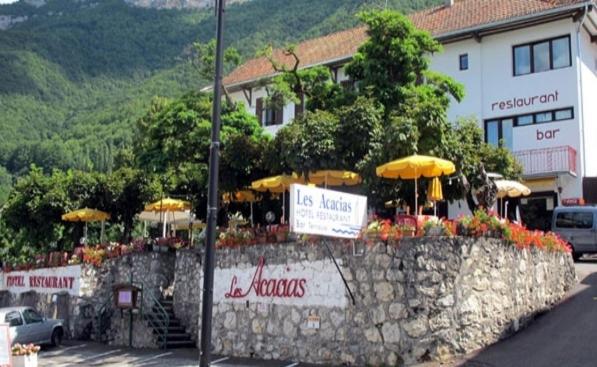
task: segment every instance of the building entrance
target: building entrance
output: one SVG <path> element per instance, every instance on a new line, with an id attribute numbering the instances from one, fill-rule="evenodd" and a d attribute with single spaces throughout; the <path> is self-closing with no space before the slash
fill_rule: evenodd
<path id="1" fill-rule="evenodd" d="M 522 222 L 530 229 L 534 229 L 546 231 L 550 230 L 553 210 L 557 205 L 557 194 L 554 192 L 542 192 L 538 193 L 534 193 L 528 197 L 520 199 L 520 211 Z"/>

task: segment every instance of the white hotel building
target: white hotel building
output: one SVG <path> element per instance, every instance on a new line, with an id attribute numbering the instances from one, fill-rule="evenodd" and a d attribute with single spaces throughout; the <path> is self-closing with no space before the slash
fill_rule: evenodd
<path id="1" fill-rule="evenodd" d="M 513 152 L 524 168 L 524 180 L 533 191 L 532 197 L 520 200 L 523 216 L 528 213 L 531 226 L 544 227 L 554 206 L 579 199 L 597 204 L 597 11 L 595 1 L 579 0 L 448 0 L 444 5 L 411 14 L 410 18 L 417 27 L 428 30 L 445 47 L 442 53 L 432 55 L 431 68 L 449 75 L 465 86 L 466 96 L 461 103 L 454 102 L 449 111 L 449 119 L 454 122 L 460 117 L 476 117 L 484 130 L 486 141 L 493 144 L 501 142 Z M 233 99 L 243 102 L 259 119 L 268 131 L 275 133 L 279 127 L 292 120 L 296 112 L 294 104 L 277 111 L 263 108 L 262 98 L 267 94 L 259 82 L 275 74 L 269 62 L 262 57 L 244 63 L 224 79 Z M 342 68 L 367 38 L 365 28 L 359 27 L 304 42 L 296 46 L 302 67 L 328 65 L 338 83 L 348 82 Z M 457 216 L 464 208 L 456 203 L 449 205 L 449 217 Z M 278 49 L 274 56 L 291 64 Z"/>

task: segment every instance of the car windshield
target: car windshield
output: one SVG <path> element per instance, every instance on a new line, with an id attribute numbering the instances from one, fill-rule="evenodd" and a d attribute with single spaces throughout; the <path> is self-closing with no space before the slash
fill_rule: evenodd
<path id="1" fill-rule="evenodd" d="M 15 326 L 19 326 L 23 324 L 23 321 L 19 312 L 17 311 L 13 311 L 6 314 L 4 322 L 8 324 L 12 327 Z"/>

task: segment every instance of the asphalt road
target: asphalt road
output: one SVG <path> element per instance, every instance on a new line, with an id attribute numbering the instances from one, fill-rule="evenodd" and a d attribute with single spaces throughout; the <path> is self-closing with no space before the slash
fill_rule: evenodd
<path id="1" fill-rule="evenodd" d="M 569 293 L 567 298 L 551 311 L 537 318 L 529 326 L 518 333 L 462 360 L 443 365 L 447 366 L 474 367 L 597 367 L 597 260 L 585 260 L 576 264 L 576 268 L 579 284 Z"/>

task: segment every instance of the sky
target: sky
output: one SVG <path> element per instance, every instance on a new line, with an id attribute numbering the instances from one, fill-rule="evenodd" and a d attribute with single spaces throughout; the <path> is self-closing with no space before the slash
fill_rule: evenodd
<path id="1" fill-rule="evenodd" d="M 17 1 L 19 0 L 0 0 L 0 4 L 5 4 L 12 3 Z"/>

